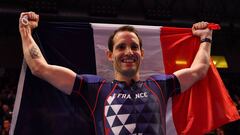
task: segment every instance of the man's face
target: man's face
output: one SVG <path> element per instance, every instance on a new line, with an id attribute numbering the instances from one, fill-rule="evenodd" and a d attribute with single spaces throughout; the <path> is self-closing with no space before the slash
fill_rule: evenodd
<path id="1" fill-rule="evenodd" d="M 119 73 L 125 76 L 129 77 L 133 77 L 139 70 L 140 63 L 143 57 L 143 51 L 140 47 L 139 39 L 138 38 L 135 33 L 127 31 L 120 31 L 114 36 L 113 40 L 114 42 L 113 49 L 112 53 L 110 50 L 108 53 L 108 59 L 113 62 L 114 69 Z"/>
<path id="2" fill-rule="evenodd" d="M 3 123 L 3 128 L 5 129 L 9 129 L 10 127 L 10 121 L 8 120 L 4 120 Z"/>

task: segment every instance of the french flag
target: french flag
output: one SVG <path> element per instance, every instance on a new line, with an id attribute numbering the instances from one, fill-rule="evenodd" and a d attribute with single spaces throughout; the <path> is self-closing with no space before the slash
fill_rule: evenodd
<path id="1" fill-rule="evenodd" d="M 46 82 L 33 76 L 25 64 L 23 66 L 19 81 L 17 97 L 15 103 L 10 135 L 15 135 L 77 135 L 82 134 L 87 135 L 94 134 L 94 128 L 92 119 L 84 101 L 81 97 L 69 96 L 64 94 Z M 78 23 L 80 22 L 48 22 L 46 23 L 41 23 L 35 32 L 34 37 L 45 57 L 48 63 L 67 67 L 79 74 L 97 74 L 110 81 L 113 79 L 113 70 L 112 63 L 107 60 L 106 55 L 108 37 L 114 30 L 123 24 Z M 168 101 L 166 121 L 167 123 L 167 135 L 201 135 L 210 131 L 222 125 L 239 119 L 239 115 L 214 65 L 211 63 L 207 76 L 202 80 L 198 82 L 190 89 L 180 95 L 172 97 Z M 141 66 L 141 81 L 149 76 L 158 73 L 163 73 L 170 74 L 179 69 L 186 68 L 190 66 L 199 47 L 199 38 L 192 35 L 191 28 L 183 28 L 140 25 L 132 25 L 137 29 L 142 40 L 145 53 L 143 62 Z"/>

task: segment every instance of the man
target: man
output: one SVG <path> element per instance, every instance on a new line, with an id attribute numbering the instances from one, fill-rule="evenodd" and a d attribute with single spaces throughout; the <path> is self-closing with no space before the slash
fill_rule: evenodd
<path id="1" fill-rule="evenodd" d="M 103 78 L 93 75 L 77 75 L 76 73 L 69 69 L 55 65 L 51 65 L 47 63 L 32 36 L 32 30 L 38 26 L 39 16 L 33 12 L 26 12 L 21 14 L 19 21 L 19 30 L 21 35 L 24 57 L 32 73 L 37 76 L 47 81 L 60 90 L 67 94 L 76 94 L 82 97 L 87 103 L 91 113 L 94 123 L 96 134 L 141 134 L 162 135 L 166 134 L 166 125 L 165 121 L 166 105 L 168 98 L 178 93 L 183 92 L 192 86 L 196 82 L 205 76 L 208 70 L 209 66 L 212 31 L 207 28 L 208 24 L 207 22 L 200 22 L 193 25 L 192 30 L 193 34 L 201 39 L 201 44 L 192 64 L 191 67 L 174 72 L 172 75 L 162 75 L 162 74 L 151 76 L 146 81 L 141 81 L 140 78 L 139 68 L 144 56 L 144 52 L 141 39 L 135 29 L 130 26 L 124 26 L 117 29 L 109 39 L 108 45 L 109 49 L 107 56 L 108 60 L 113 63 L 114 71 L 114 79 L 112 82 L 108 82 Z M 27 18 L 29 22 L 25 24 L 23 20 Z"/>
<path id="2" fill-rule="evenodd" d="M 3 125 L 1 133 L 1 135 L 9 135 L 9 133 L 11 122 L 10 118 L 5 118 L 3 121 Z"/>

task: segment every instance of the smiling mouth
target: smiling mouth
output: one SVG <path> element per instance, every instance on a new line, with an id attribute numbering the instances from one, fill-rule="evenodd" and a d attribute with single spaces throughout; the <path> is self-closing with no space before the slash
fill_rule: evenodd
<path id="1" fill-rule="evenodd" d="M 133 63 L 137 61 L 138 59 L 138 57 L 133 55 L 131 56 L 125 56 L 120 59 L 122 63 Z"/>

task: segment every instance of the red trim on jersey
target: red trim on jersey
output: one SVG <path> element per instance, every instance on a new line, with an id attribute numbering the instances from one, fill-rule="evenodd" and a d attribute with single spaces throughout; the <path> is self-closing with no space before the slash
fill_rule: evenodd
<path id="1" fill-rule="evenodd" d="M 106 81 L 107 80 L 103 80 L 97 92 L 97 95 L 95 104 L 91 113 L 92 113 L 93 116 L 94 111 L 95 111 L 98 99 L 99 95 L 99 93 L 103 85 Z"/>
<path id="2" fill-rule="evenodd" d="M 97 128 L 96 124 L 95 117 L 94 115 L 91 115 L 93 119 L 94 126 L 95 134 L 97 135 Z"/>
<path id="3" fill-rule="evenodd" d="M 118 84 L 119 83 L 116 83 L 111 91 L 108 95 L 104 102 L 103 116 L 104 123 L 103 127 L 104 125 L 104 134 L 107 135 L 109 134 L 109 129 L 105 127 L 106 123 L 105 110 L 106 101 L 111 94 L 113 93 L 116 88 Z"/>
<path id="4" fill-rule="evenodd" d="M 161 104 L 159 98 L 155 92 L 149 87 L 147 85 L 145 81 L 144 85 L 156 98 L 157 96 L 157 99 L 160 107 Z M 163 113 L 159 107 L 159 109 L 160 113 L 162 122 L 162 124 L 165 123 L 165 118 L 164 120 L 165 116 L 163 116 Z"/>
<path id="5" fill-rule="evenodd" d="M 166 101 L 165 103 L 166 100 L 162 92 L 162 90 L 160 86 L 156 81 L 156 80 L 151 77 L 148 78 L 151 79 L 157 86 L 160 90 L 162 98 L 164 99 L 164 105 L 166 105 Z"/>
<path id="6" fill-rule="evenodd" d="M 98 90 L 95 104 L 93 110 L 91 111 L 91 115 L 93 119 L 94 127 L 96 135 L 97 133 L 97 128 L 95 118 L 94 113 L 98 99 L 99 93 L 103 85 L 106 81 L 107 80 L 103 80 Z"/>
<path id="7" fill-rule="evenodd" d="M 84 96 L 80 94 L 79 96 L 81 96 L 84 101 L 84 103 L 85 101 L 87 105 L 91 112 L 92 112 L 91 106 L 90 106 L 88 102 Z"/>
<path id="8" fill-rule="evenodd" d="M 80 85 L 78 90 L 77 91 L 73 91 L 73 93 L 75 93 L 81 97 L 87 105 L 91 112 L 92 112 L 91 106 L 90 106 L 88 102 L 81 93 L 80 90 L 81 92 L 81 87 L 83 80 L 82 76 L 79 77 L 81 77 L 80 81 Z"/>

